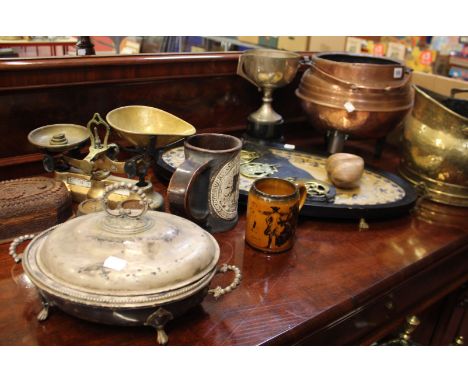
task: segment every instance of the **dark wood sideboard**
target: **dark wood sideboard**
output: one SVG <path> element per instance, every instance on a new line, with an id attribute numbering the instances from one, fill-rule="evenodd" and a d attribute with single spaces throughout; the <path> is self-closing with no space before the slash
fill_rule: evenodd
<path id="1" fill-rule="evenodd" d="M 221 248 L 221 261 L 238 265 L 243 273 L 242 283 L 235 291 L 215 300 L 210 296 L 186 315 L 168 324 L 169 343 L 173 345 L 283 345 L 287 344 L 326 345 L 373 344 L 396 336 L 408 315 L 417 314 L 422 324 L 414 331 L 413 339 L 420 344 L 449 345 L 460 335 L 468 337 L 468 319 L 466 315 L 468 271 L 468 239 L 467 210 L 423 201 L 415 211 L 398 218 L 369 221 L 370 230 L 359 231 L 357 221 L 348 221 L 301 218 L 294 248 L 288 252 L 270 257 L 252 249 L 244 243 L 245 211 L 241 206 L 239 223 L 232 231 L 215 234 Z M 151 105 L 171 112 L 193 124 L 198 131 L 224 132 L 240 136 L 244 132 L 246 116 L 260 105 L 260 96 L 252 84 L 235 75 L 238 53 L 209 53 L 197 55 L 155 55 L 15 60 L 0 60 L 0 179 L 7 179 L 42 174 L 41 155 L 27 143 L 27 132 L 42 125 L 63 122 L 85 124 L 94 112 L 106 113 L 116 107 L 131 104 Z M 21 265 L 15 264 L 8 254 L 8 244 L 0 244 L 0 345 L 150 345 L 156 343 L 153 329 L 142 327 L 113 327 L 85 322 L 56 310 L 52 311 L 47 321 L 40 323 L 35 318 L 40 309 L 40 303 L 35 289 L 24 276 Z M 295 82 L 275 93 L 275 107 L 286 119 L 286 140 L 306 152 L 322 147 L 322 139 L 306 121 L 294 92 L 300 76 Z M 396 147 L 386 146 L 380 159 L 373 158 L 375 141 L 349 141 L 346 148 L 364 157 L 367 163 L 389 171 L 397 172 L 398 152 Z M 164 180 L 153 178 L 155 187 L 164 194 L 166 188 Z M 215 276 L 214 283 L 227 284 L 230 276 Z"/>

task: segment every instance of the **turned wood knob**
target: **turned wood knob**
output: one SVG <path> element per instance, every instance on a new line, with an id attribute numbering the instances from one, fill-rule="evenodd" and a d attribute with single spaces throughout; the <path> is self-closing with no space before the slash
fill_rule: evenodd
<path id="1" fill-rule="evenodd" d="M 349 189 L 358 187 L 364 170 L 364 160 L 360 157 L 356 155 L 347 153 L 336 153 L 329 157 L 326 162 L 326 168 L 329 179 L 335 186 L 340 188 Z"/>

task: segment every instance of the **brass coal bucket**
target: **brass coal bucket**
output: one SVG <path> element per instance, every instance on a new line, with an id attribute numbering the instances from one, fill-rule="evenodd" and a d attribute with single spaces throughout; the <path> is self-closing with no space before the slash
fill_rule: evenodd
<path id="1" fill-rule="evenodd" d="M 405 121 L 403 137 L 403 149 L 400 167 L 400 174 L 415 185 L 420 185 L 424 187 L 427 198 L 440 203 L 457 206 L 468 206 L 468 101 L 453 98 L 456 92 L 461 90 L 452 90 L 452 97 L 447 97 L 414 85 L 415 91 L 415 103 L 412 111 Z M 468 88 L 460 91 L 467 92 Z"/>

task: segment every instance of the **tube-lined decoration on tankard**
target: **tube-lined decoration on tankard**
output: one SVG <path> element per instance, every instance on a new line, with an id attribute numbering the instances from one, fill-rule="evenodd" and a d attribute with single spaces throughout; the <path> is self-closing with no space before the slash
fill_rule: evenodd
<path id="1" fill-rule="evenodd" d="M 237 209 L 239 194 L 239 178 L 240 156 L 236 154 L 236 157 L 232 160 L 226 163 L 218 172 L 213 179 L 210 192 L 210 203 L 213 210 L 220 218 L 228 220 L 236 218 L 237 214 Z"/>

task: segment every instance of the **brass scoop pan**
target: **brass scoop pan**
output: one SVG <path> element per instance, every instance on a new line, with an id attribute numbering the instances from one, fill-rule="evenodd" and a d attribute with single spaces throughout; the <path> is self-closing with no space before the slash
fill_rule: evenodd
<path id="1" fill-rule="evenodd" d="M 155 137 L 155 143 L 156 147 L 162 147 L 174 142 L 186 136 L 193 135 L 196 131 L 194 126 L 179 118 L 169 113 L 159 109 L 147 106 L 135 105 L 131 105 L 115 109 L 109 112 L 106 117 L 107 122 L 117 131 L 119 135 L 133 145 L 140 147 L 146 147 L 149 143 L 151 138 Z"/>
<path id="2" fill-rule="evenodd" d="M 90 138 L 89 133 L 86 127 L 80 125 L 70 124 L 53 124 L 40 127 L 35 129 L 28 134 L 28 139 L 30 143 L 39 148 L 54 152 L 63 152 L 78 147 Z"/>

